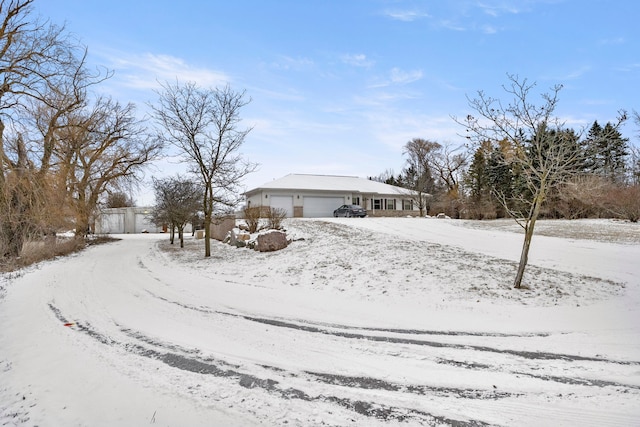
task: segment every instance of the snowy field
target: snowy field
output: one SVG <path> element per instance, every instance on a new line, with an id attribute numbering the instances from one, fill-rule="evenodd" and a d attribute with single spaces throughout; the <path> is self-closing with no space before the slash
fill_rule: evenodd
<path id="1" fill-rule="evenodd" d="M 2 277 L 0 283 L 0 426 L 135 426 L 155 424 L 165 426 L 381 426 L 446 425 L 469 426 L 640 426 L 640 225 L 611 220 L 541 221 L 533 242 L 523 290 L 511 289 L 523 236 L 512 221 L 463 221 L 417 218 L 323 219 L 319 220 L 288 220 L 285 225 L 293 242 L 284 250 L 269 254 L 212 243 L 212 258 L 203 259 L 203 241 L 188 238 L 185 250 L 168 244 L 167 235 L 127 235 L 117 242 L 91 247 L 83 252 Z"/>

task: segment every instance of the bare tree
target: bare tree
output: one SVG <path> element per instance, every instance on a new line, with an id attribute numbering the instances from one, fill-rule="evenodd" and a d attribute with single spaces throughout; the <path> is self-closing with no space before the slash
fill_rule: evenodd
<path id="1" fill-rule="evenodd" d="M 467 165 L 468 153 L 460 149 L 464 147 L 453 147 L 450 143 L 445 143 L 430 152 L 427 157 L 427 161 L 431 170 L 433 171 L 440 186 L 444 192 L 443 199 L 447 203 L 450 214 L 458 218 L 460 214 L 460 181 L 462 180 L 464 169 Z"/>
<path id="2" fill-rule="evenodd" d="M 434 171 L 441 182 L 446 188 L 449 193 L 453 193 L 457 195 L 462 174 L 464 168 L 467 164 L 468 157 L 468 153 L 461 151 L 461 147 L 453 147 L 449 143 L 441 145 L 438 149 L 432 151 L 428 157 L 428 161 L 431 168 Z"/>
<path id="3" fill-rule="evenodd" d="M 431 141 L 420 138 L 415 138 L 405 144 L 404 149 L 404 153 L 407 157 L 407 166 L 404 170 L 402 176 L 402 183 L 404 187 L 413 191 L 411 197 L 420 211 L 420 216 L 426 215 L 428 200 L 435 188 L 432 166 L 432 159 L 433 153 L 440 149 L 441 145 L 436 142 Z"/>
<path id="4" fill-rule="evenodd" d="M 576 173 L 575 164 L 580 160 L 581 152 L 576 148 L 575 139 L 564 127 L 564 123 L 555 115 L 561 85 L 557 85 L 552 88 L 550 93 L 542 93 L 539 105 L 534 104 L 532 90 L 536 86 L 513 75 L 508 75 L 509 84 L 503 88 L 513 99 L 507 105 L 479 90 L 477 98 L 469 99 L 469 105 L 479 116 L 468 115 L 464 120 L 453 119 L 466 128 L 468 137 L 478 148 L 486 141 L 498 142 L 503 141 L 509 144 L 513 155 L 506 157 L 503 161 L 519 169 L 524 180 L 525 188 L 516 196 L 520 202 L 516 205 L 509 203 L 506 197 L 500 198 L 501 203 L 524 230 L 525 234 L 518 268 L 513 287 L 521 287 L 536 222 L 549 191 Z M 621 115 L 618 126 L 627 116 Z"/>
<path id="5" fill-rule="evenodd" d="M 130 196 L 123 192 L 119 191 L 108 191 L 104 205 L 108 208 L 114 208 L 131 207 L 135 206 L 135 203 Z"/>
<path id="6" fill-rule="evenodd" d="M 33 0 L 0 0 L 0 215 L 5 218 L 0 225 L 0 245 L 4 247 L 0 255 L 14 257 L 19 255 L 26 235 L 43 228 L 43 212 L 51 212 L 43 206 L 56 199 L 47 196 L 51 193 L 50 172 L 53 147 L 55 143 L 54 132 L 62 124 L 61 117 L 82 106 L 86 88 L 109 76 L 88 75 L 85 66 L 86 49 L 82 48 L 65 34 L 64 27 L 60 27 L 32 18 L 31 7 Z M 27 129 L 37 127 L 42 133 L 42 138 L 30 138 Z M 33 121 L 34 114 L 40 107 L 47 112 Z"/>
<path id="7" fill-rule="evenodd" d="M 617 217 L 626 219 L 634 223 L 638 222 L 640 219 L 640 184 L 626 184 L 624 185 L 610 185 L 610 189 L 605 196 L 604 205 L 608 212 L 609 212 Z"/>
<path id="8" fill-rule="evenodd" d="M 628 170 L 630 171 L 630 175 L 629 180 L 632 185 L 640 185 L 640 146 L 636 144 L 630 147 L 630 152 L 629 165 Z M 640 139 L 640 112 L 636 111 L 633 111 L 633 119 L 635 123 L 638 128 L 637 133 L 637 138 Z"/>
<path id="9" fill-rule="evenodd" d="M 164 131 L 160 136 L 179 149 L 190 166 L 192 172 L 198 176 L 203 189 L 203 205 L 205 236 L 205 257 L 211 256 L 210 237 L 210 228 L 214 211 L 228 210 L 240 201 L 238 188 L 242 179 L 258 166 L 243 159 L 239 151 L 251 128 L 240 129 L 240 111 L 249 101 L 245 99 L 245 91 L 235 92 L 228 85 L 223 88 L 201 89 L 195 83 L 173 84 L 166 83 L 158 93 L 159 100 L 157 105 L 151 105 L 155 119 Z"/>
<path id="10" fill-rule="evenodd" d="M 174 229 L 178 229 L 178 234 L 180 241 L 180 248 L 184 247 L 184 229 L 187 223 L 193 220 L 202 206 L 202 197 L 203 193 L 201 187 L 193 181 L 176 177 L 177 178 L 153 179 L 153 186 L 156 200 L 156 204 L 152 212 L 151 217 L 157 225 L 167 224 L 170 228 L 170 243 L 174 244 Z"/>
<path id="11" fill-rule="evenodd" d="M 68 118 L 68 125 L 57 133 L 57 142 L 54 152 L 58 173 L 67 190 L 67 201 L 72 206 L 75 215 L 76 235 L 82 237 L 86 235 L 91 217 L 95 212 L 100 198 L 111 189 L 116 189 L 123 184 L 138 180 L 143 169 L 147 164 L 160 156 L 163 147 L 160 141 L 149 137 L 143 124 L 135 117 L 135 108 L 133 104 L 122 105 L 107 98 L 98 98 L 91 108 L 75 113 Z"/>

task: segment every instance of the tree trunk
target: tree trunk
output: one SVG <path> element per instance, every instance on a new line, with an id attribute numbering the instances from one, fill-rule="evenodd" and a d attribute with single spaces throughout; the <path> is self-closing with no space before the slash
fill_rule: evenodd
<path id="1" fill-rule="evenodd" d="M 178 228 L 178 232 L 180 243 L 180 247 L 183 248 L 184 248 L 184 225 L 179 225 Z"/>
<path id="2" fill-rule="evenodd" d="M 211 234 L 211 214 L 209 213 L 205 213 L 204 220 L 204 225 L 205 231 L 204 235 L 205 245 L 205 257 L 210 257 L 211 253 L 211 246 L 210 242 Z"/>
<path id="3" fill-rule="evenodd" d="M 79 239 L 84 239 L 88 235 L 89 229 L 89 217 L 86 213 L 81 211 L 76 213 L 76 224 L 75 237 Z M 81 210 L 85 210 L 82 207 Z"/>
<path id="4" fill-rule="evenodd" d="M 174 244 L 175 232 L 175 225 L 172 223 L 171 222 L 170 229 L 170 244 Z"/>
<path id="5" fill-rule="evenodd" d="M 520 289 L 525 269 L 528 262 L 528 255 L 534 231 L 535 224 L 539 215 L 540 209 L 543 202 L 545 192 L 542 187 L 534 201 L 534 205 L 532 208 L 531 214 L 525 227 L 525 235 L 518 269 L 514 283 L 514 288 Z"/>
<path id="6" fill-rule="evenodd" d="M 0 197 L 5 197 L 5 188 L 6 184 L 5 179 L 5 168 L 4 166 L 5 162 L 5 157 L 6 155 L 4 149 L 4 131 L 5 127 L 4 123 L 2 119 L 0 119 Z M 0 206 L 0 208 L 4 208 L 4 206 Z"/>
<path id="7" fill-rule="evenodd" d="M 211 226 L 213 210 L 213 191 L 211 185 L 211 180 L 209 179 L 206 183 L 204 196 L 203 200 L 204 226 L 205 230 L 204 234 L 205 246 L 205 258 L 211 256 Z"/>
<path id="8" fill-rule="evenodd" d="M 20 226 L 7 221 L 2 226 L 0 239 L 3 247 L 2 254 L 3 257 L 12 258 L 17 258 L 20 256 L 24 243 L 24 233 Z"/>
<path id="9" fill-rule="evenodd" d="M 521 284 L 526 266 L 528 262 L 528 254 L 532 238 L 535 221 L 528 223 L 525 229 L 525 236 L 522 248 L 520 260 L 516 276 L 514 283 L 514 288 L 521 288 Z"/>

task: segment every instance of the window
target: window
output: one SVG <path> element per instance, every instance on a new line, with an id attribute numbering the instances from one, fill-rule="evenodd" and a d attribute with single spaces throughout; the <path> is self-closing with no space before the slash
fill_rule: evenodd
<path id="1" fill-rule="evenodd" d="M 387 199 L 386 202 L 386 209 L 389 210 L 395 210 L 396 208 L 396 200 L 394 199 Z"/>
<path id="2" fill-rule="evenodd" d="M 376 210 L 381 210 L 382 208 L 382 199 L 373 199 L 373 209 Z"/>
<path id="3" fill-rule="evenodd" d="M 360 205 L 360 197 L 353 197 L 352 202 L 353 200 L 353 204 L 358 205 Z"/>
<path id="4" fill-rule="evenodd" d="M 409 199 L 404 199 L 402 200 L 403 204 L 403 210 L 413 210 L 413 200 Z"/>

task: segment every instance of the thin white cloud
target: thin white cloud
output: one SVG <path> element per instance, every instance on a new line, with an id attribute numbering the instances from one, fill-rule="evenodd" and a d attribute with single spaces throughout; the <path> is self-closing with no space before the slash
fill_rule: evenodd
<path id="1" fill-rule="evenodd" d="M 429 17 L 430 15 L 426 13 L 413 10 L 398 10 L 392 11 L 388 10 L 383 13 L 392 19 L 406 22 L 410 22 Z"/>
<path id="2" fill-rule="evenodd" d="M 640 63 L 631 63 L 633 64 L 629 64 L 615 68 L 614 69 L 615 71 L 626 72 L 630 72 L 638 70 L 640 67 Z"/>
<path id="3" fill-rule="evenodd" d="M 573 80 L 581 77 L 592 69 L 591 68 L 590 66 L 584 66 L 570 72 L 561 79 L 563 80 Z"/>
<path id="4" fill-rule="evenodd" d="M 618 45 L 625 44 L 627 40 L 623 37 L 618 37 L 616 38 L 606 39 L 602 39 L 598 41 L 598 45 L 601 46 L 614 45 Z"/>
<path id="5" fill-rule="evenodd" d="M 395 67 L 390 70 L 389 75 L 385 78 L 368 86 L 371 88 L 379 88 L 386 87 L 394 85 L 405 85 L 422 79 L 424 74 L 422 70 L 416 70 L 404 71 L 399 68 Z"/>
<path id="6" fill-rule="evenodd" d="M 444 19 L 439 22 L 439 26 L 443 28 L 455 31 L 466 31 L 467 29 L 465 26 L 457 22 L 448 19 Z"/>
<path id="7" fill-rule="evenodd" d="M 410 111 L 387 109 L 370 112 L 366 117 L 373 139 L 378 141 L 395 150 L 400 154 L 405 143 L 415 137 L 431 139 L 441 142 L 461 142 L 460 127 L 448 115 L 412 114 Z"/>
<path id="8" fill-rule="evenodd" d="M 516 3 L 516 2 L 511 3 L 507 1 L 501 1 L 495 4 L 490 4 L 486 2 L 479 2 L 476 6 L 483 11 L 483 13 L 492 17 L 498 17 L 505 14 L 519 14 L 524 12 L 522 1 Z"/>
<path id="9" fill-rule="evenodd" d="M 422 70 L 416 70 L 404 71 L 398 68 L 393 68 L 390 73 L 391 82 L 395 84 L 406 84 L 414 82 L 423 78 L 423 74 Z"/>
<path id="10" fill-rule="evenodd" d="M 592 70 L 591 66 L 586 65 L 564 73 L 561 72 L 555 75 L 551 75 L 541 76 L 540 80 L 552 81 L 560 83 L 563 83 L 570 80 L 574 80 L 580 78 Z"/>
<path id="11" fill-rule="evenodd" d="M 275 61 L 269 64 L 272 68 L 280 70 L 292 70 L 297 71 L 310 68 L 314 66 L 314 61 L 305 57 L 297 58 L 282 55 Z"/>
<path id="12" fill-rule="evenodd" d="M 371 67 L 376 63 L 372 60 L 368 59 L 365 54 L 346 54 L 341 57 L 343 62 L 349 65 L 360 67 Z"/>
<path id="13" fill-rule="evenodd" d="M 485 34 L 493 34 L 497 33 L 498 30 L 493 26 L 489 25 L 485 25 L 482 29 Z"/>
<path id="14" fill-rule="evenodd" d="M 105 55 L 110 62 L 107 66 L 114 69 L 117 78 L 124 86 L 141 90 L 154 89 L 158 87 L 158 82 L 176 80 L 194 82 L 201 86 L 217 86 L 227 83 L 231 80 L 229 76 L 223 72 L 191 65 L 182 59 L 174 56 L 148 53 L 140 54 L 111 53 Z"/>

